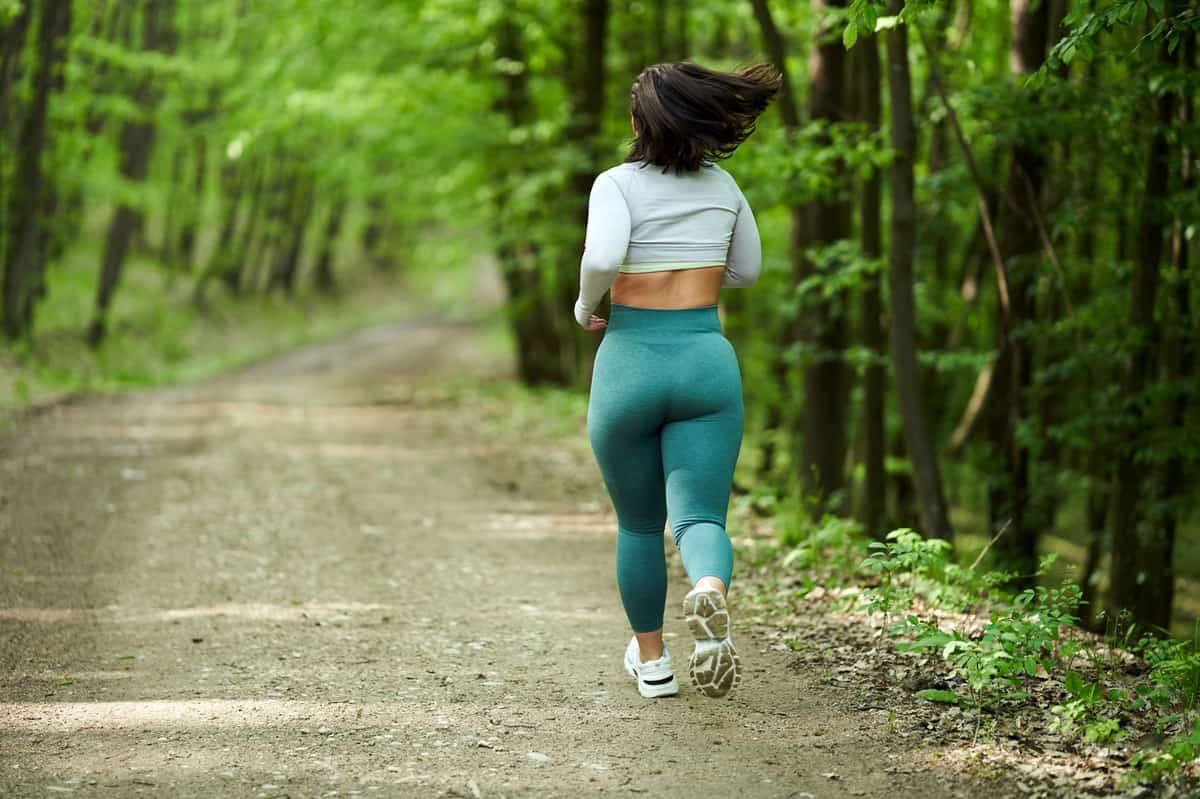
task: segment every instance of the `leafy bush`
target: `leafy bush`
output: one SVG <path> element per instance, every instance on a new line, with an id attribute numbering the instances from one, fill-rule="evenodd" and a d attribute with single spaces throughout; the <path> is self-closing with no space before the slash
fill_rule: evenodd
<path id="1" fill-rule="evenodd" d="M 1081 739 L 1085 743 L 1105 744 L 1125 739 L 1130 734 L 1121 727 L 1123 714 L 1159 712 L 1159 729 L 1178 728 L 1197 707 L 1200 696 L 1200 624 L 1192 641 L 1166 640 L 1148 636 L 1131 643 L 1129 634 L 1112 633 L 1107 641 L 1108 663 L 1096 648 L 1064 635 L 1077 624 L 1082 591 L 1071 579 L 1056 587 L 1036 586 L 1005 598 L 1001 590 L 1015 575 L 996 571 L 978 573 L 950 562 L 950 544 L 937 539 L 927 540 L 909 528 L 890 532 L 885 541 L 867 544 L 871 554 L 860 563 L 859 572 L 877 583 L 861 592 L 859 608 L 869 613 L 884 613 L 886 630 L 896 639 L 896 649 L 909 652 L 936 651 L 949 668 L 948 677 L 961 683 L 959 690 L 922 690 L 917 695 L 930 701 L 975 707 L 977 735 L 983 709 L 1027 698 L 1026 680 L 1039 674 L 1062 675 L 1067 700 L 1050 708 L 1049 730 Z M 1200 722 L 1189 733 L 1174 735 L 1159 749 L 1142 751 L 1133 762 L 1135 779 L 1158 779 L 1200 754 Z M 944 629 L 937 620 L 924 619 L 913 611 L 919 599 L 928 609 L 959 611 L 980 603 L 985 597 L 989 607 L 988 621 L 977 630 Z M 1105 685 L 1105 678 L 1115 676 L 1120 647 L 1141 655 L 1149 667 L 1146 679 L 1135 683 L 1132 691 Z M 1071 667 L 1076 655 L 1087 655 L 1097 676 L 1090 680 Z M 1042 558 L 1036 575 L 1045 575 L 1055 561 L 1051 554 Z M 889 624 L 891 615 L 902 616 Z"/>

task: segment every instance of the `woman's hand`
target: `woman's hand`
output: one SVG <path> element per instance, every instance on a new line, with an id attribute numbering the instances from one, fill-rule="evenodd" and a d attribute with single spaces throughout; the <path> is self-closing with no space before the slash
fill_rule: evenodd
<path id="1" fill-rule="evenodd" d="M 593 314 L 583 326 L 586 330 L 593 331 L 600 330 L 606 327 L 608 321 L 603 318 Z"/>

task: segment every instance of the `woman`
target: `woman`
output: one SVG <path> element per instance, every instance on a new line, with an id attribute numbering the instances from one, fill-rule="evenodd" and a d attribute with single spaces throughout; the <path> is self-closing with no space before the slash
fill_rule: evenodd
<path id="1" fill-rule="evenodd" d="M 778 91 L 781 79 L 775 68 L 762 64 L 726 74 L 683 62 L 652 66 L 639 75 L 630 94 L 634 139 L 626 161 L 598 175 L 591 192 L 575 319 L 588 330 L 608 329 L 596 355 L 588 413 L 589 437 L 618 518 L 616 566 L 619 592 L 634 634 L 625 652 L 625 667 L 644 697 L 674 696 L 679 690 L 662 634 L 667 578 L 662 534 L 667 518 L 693 588 L 684 599 L 684 612 L 696 643 L 688 668 L 694 685 L 708 697 L 723 697 L 738 681 L 738 658 L 732 643 L 725 599 L 732 571 L 732 549 L 724 524 L 743 425 L 741 382 L 735 353 L 723 334 L 717 312 L 719 288 L 751 286 L 761 270 L 760 241 L 754 217 L 734 179 L 714 162 L 729 155 L 754 131 L 755 121 Z M 611 287 L 612 313 L 608 322 L 592 313 Z"/>

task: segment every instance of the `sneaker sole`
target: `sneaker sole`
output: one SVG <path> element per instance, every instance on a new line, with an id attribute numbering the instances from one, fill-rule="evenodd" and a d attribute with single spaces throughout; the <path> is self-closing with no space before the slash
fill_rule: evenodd
<path id="1" fill-rule="evenodd" d="M 730 621 L 724 597 L 717 591 L 703 591 L 689 594 L 685 597 L 683 610 L 690 630 L 696 642 L 694 651 L 689 661 L 689 672 L 693 686 L 704 695 L 711 698 L 721 698 L 740 683 L 740 660 L 729 637 Z"/>

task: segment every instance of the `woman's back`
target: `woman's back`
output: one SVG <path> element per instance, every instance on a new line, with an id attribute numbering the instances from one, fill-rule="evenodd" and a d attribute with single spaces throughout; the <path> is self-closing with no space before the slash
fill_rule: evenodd
<path id="1" fill-rule="evenodd" d="M 587 235 L 581 266 L 581 296 L 575 312 L 580 324 L 611 285 L 614 302 L 640 307 L 679 308 L 716 304 L 719 288 L 751 285 L 758 275 L 761 259 L 760 241 L 754 217 L 734 178 L 714 163 L 705 163 L 695 170 L 678 172 L 641 161 L 628 161 L 603 172 L 596 179 L 590 196 Z"/>
<path id="2" fill-rule="evenodd" d="M 625 162 L 601 174 L 617 184 L 630 214 L 631 228 L 621 272 L 642 272 L 699 266 L 724 265 L 733 231 L 744 202 L 740 191 L 731 176 L 717 165 L 708 164 L 695 171 L 680 174 L 642 162 Z"/>

